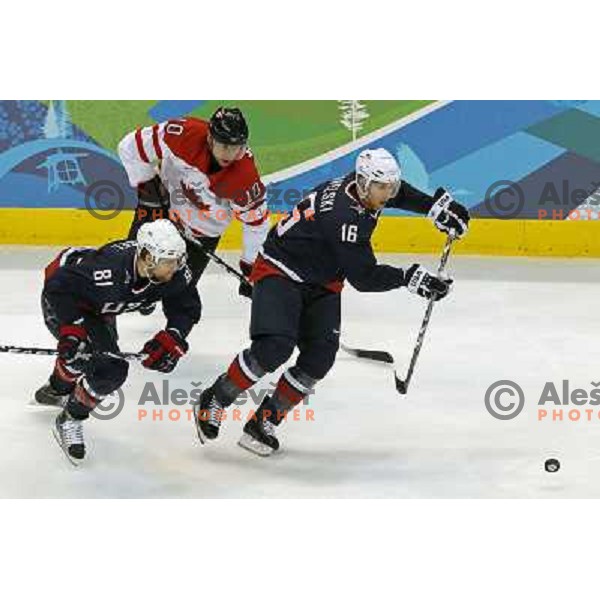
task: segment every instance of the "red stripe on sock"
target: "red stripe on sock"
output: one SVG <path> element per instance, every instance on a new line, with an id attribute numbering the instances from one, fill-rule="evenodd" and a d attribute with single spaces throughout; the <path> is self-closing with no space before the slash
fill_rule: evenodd
<path id="1" fill-rule="evenodd" d="M 237 356 L 232 362 L 227 372 L 227 376 L 234 382 L 236 386 L 242 390 L 248 389 L 254 385 L 254 382 L 249 379 L 242 371 L 238 361 Z"/>
<path id="2" fill-rule="evenodd" d="M 305 395 L 301 392 L 292 386 L 290 384 L 284 376 L 283 374 L 278 382 L 275 393 L 278 397 L 283 399 L 292 406 L 299 404 L 304 399 Z"/>

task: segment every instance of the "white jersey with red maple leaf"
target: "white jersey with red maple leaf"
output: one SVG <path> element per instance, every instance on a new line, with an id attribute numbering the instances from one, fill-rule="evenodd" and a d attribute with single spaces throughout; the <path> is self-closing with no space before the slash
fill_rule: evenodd
<path id="1" fill-rule="evenodd" d="M 242 260 L 248 263 L 253 262 L 269 230 L 269 214 L 265 201 L 265 187 L 261 180 L 251 150 L 247 150 L 240 159 L 221 169 L 214 169 L 214 161 L 207 143 L 208 123 L 202 119 L 187 118 L 173 120 L 135 130 L 124 137 L 118 148 L 119 155 L 128 175 L 130 184 L 135 187 L 159 174 L 170 195 L 170 218 L 181 223 L 184 233 L 191 237 L 201 236 L 220 237 L 234 217 L 243 223 L 243 249 Z"/>

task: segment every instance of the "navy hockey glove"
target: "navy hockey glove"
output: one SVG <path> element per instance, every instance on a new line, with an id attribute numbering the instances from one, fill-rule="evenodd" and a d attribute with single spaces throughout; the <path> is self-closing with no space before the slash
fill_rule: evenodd
<path id="1" fill-rule="evenodd" d="M 434 195 L 435 201 L 428 215 L 438 229 L 443 232 L 457 239 L 462 237 L 467 233 L 470 217 L 468 209 L 461 204 L 455 201 L 449 193 L 442 188 L 438 188 Z"/>
<path id="2" fill-rule="evenodd" d="M 429 271 L 421 265 L 417 264 L 413 264 L 410 268 L 406 270 L 404 276 L 405 280 L 405 284 L 409 292 L 416 294 L 427 299 L 433 298 L 436 302 L 445 297 L 451 289 L 453 280 L 446 276 L 439 276 Z"/>
<path id="3" fill-rule="evenodd" d="M 169 195 L 159 176 L 157 174 L 154 178 L 148 181 L 138 184 L 137 189 L 137 193 L 140 205 L 147 208 L 154 208 L 156 209 L 165 207 L 168 208 L 169 204 Z"/>
<path id="4" fill-rule="evenodd" d="M 144 367 L 151 370 L 156 370 L 165 373 L 170 373 L 178 363 L 179 359 L 185 355 L 189 348 L 187 343 L 177 330 L 173 329 L 168 329 L 161 331 L 145 344 L 142 350 L 147 356 L 142 363 Z"/>
<path id="5" fill-rule="evenodd" d="M 82 325 L 74 324 L 62 325 L 59 329 L 59 336 L 57 348 L 59 358 L 64 364 L 75 367 L 79 369 L 82 358 L 82 354 L 86 354 L 88 347 L 88 342 L 87 331 Z"/>
<path id="6" fill-rule="evenodd" d="M 245 277 L 247 281 L 240 281 L 240 284 L 238 290 L 239 295 L 247 298 L 252 299 L 253 286 L 248 280 L 253 269 L 253 265 L 243 260 L 240 260 L 239 265 L 242 273 Z"/>

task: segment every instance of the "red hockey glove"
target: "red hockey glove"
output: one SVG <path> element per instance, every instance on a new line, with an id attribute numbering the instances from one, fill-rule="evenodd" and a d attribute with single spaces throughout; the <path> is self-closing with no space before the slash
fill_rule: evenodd
<path id="1" fill-rule="evenodd" d="M 142 352 L 148 355 L 141 364 L 146 368 L 166 373 L 173 371 L 180 358 L 184 356 L 190 347 L 182 336 L 174 329 L 167 330 L 162 330 L 144 345 Z"/>

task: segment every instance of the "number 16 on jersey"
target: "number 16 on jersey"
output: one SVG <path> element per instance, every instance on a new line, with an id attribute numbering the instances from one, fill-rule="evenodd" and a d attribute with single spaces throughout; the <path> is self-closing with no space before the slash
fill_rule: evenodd
<path id="1" fill-rule="evenodd" d="M 341 229 L 342 233 L 342 241 L 347 242 L 355 243 L 357 240 L 358 230 L 358 226 L 355 224 L 348 225 L 344 224 Z"/>

